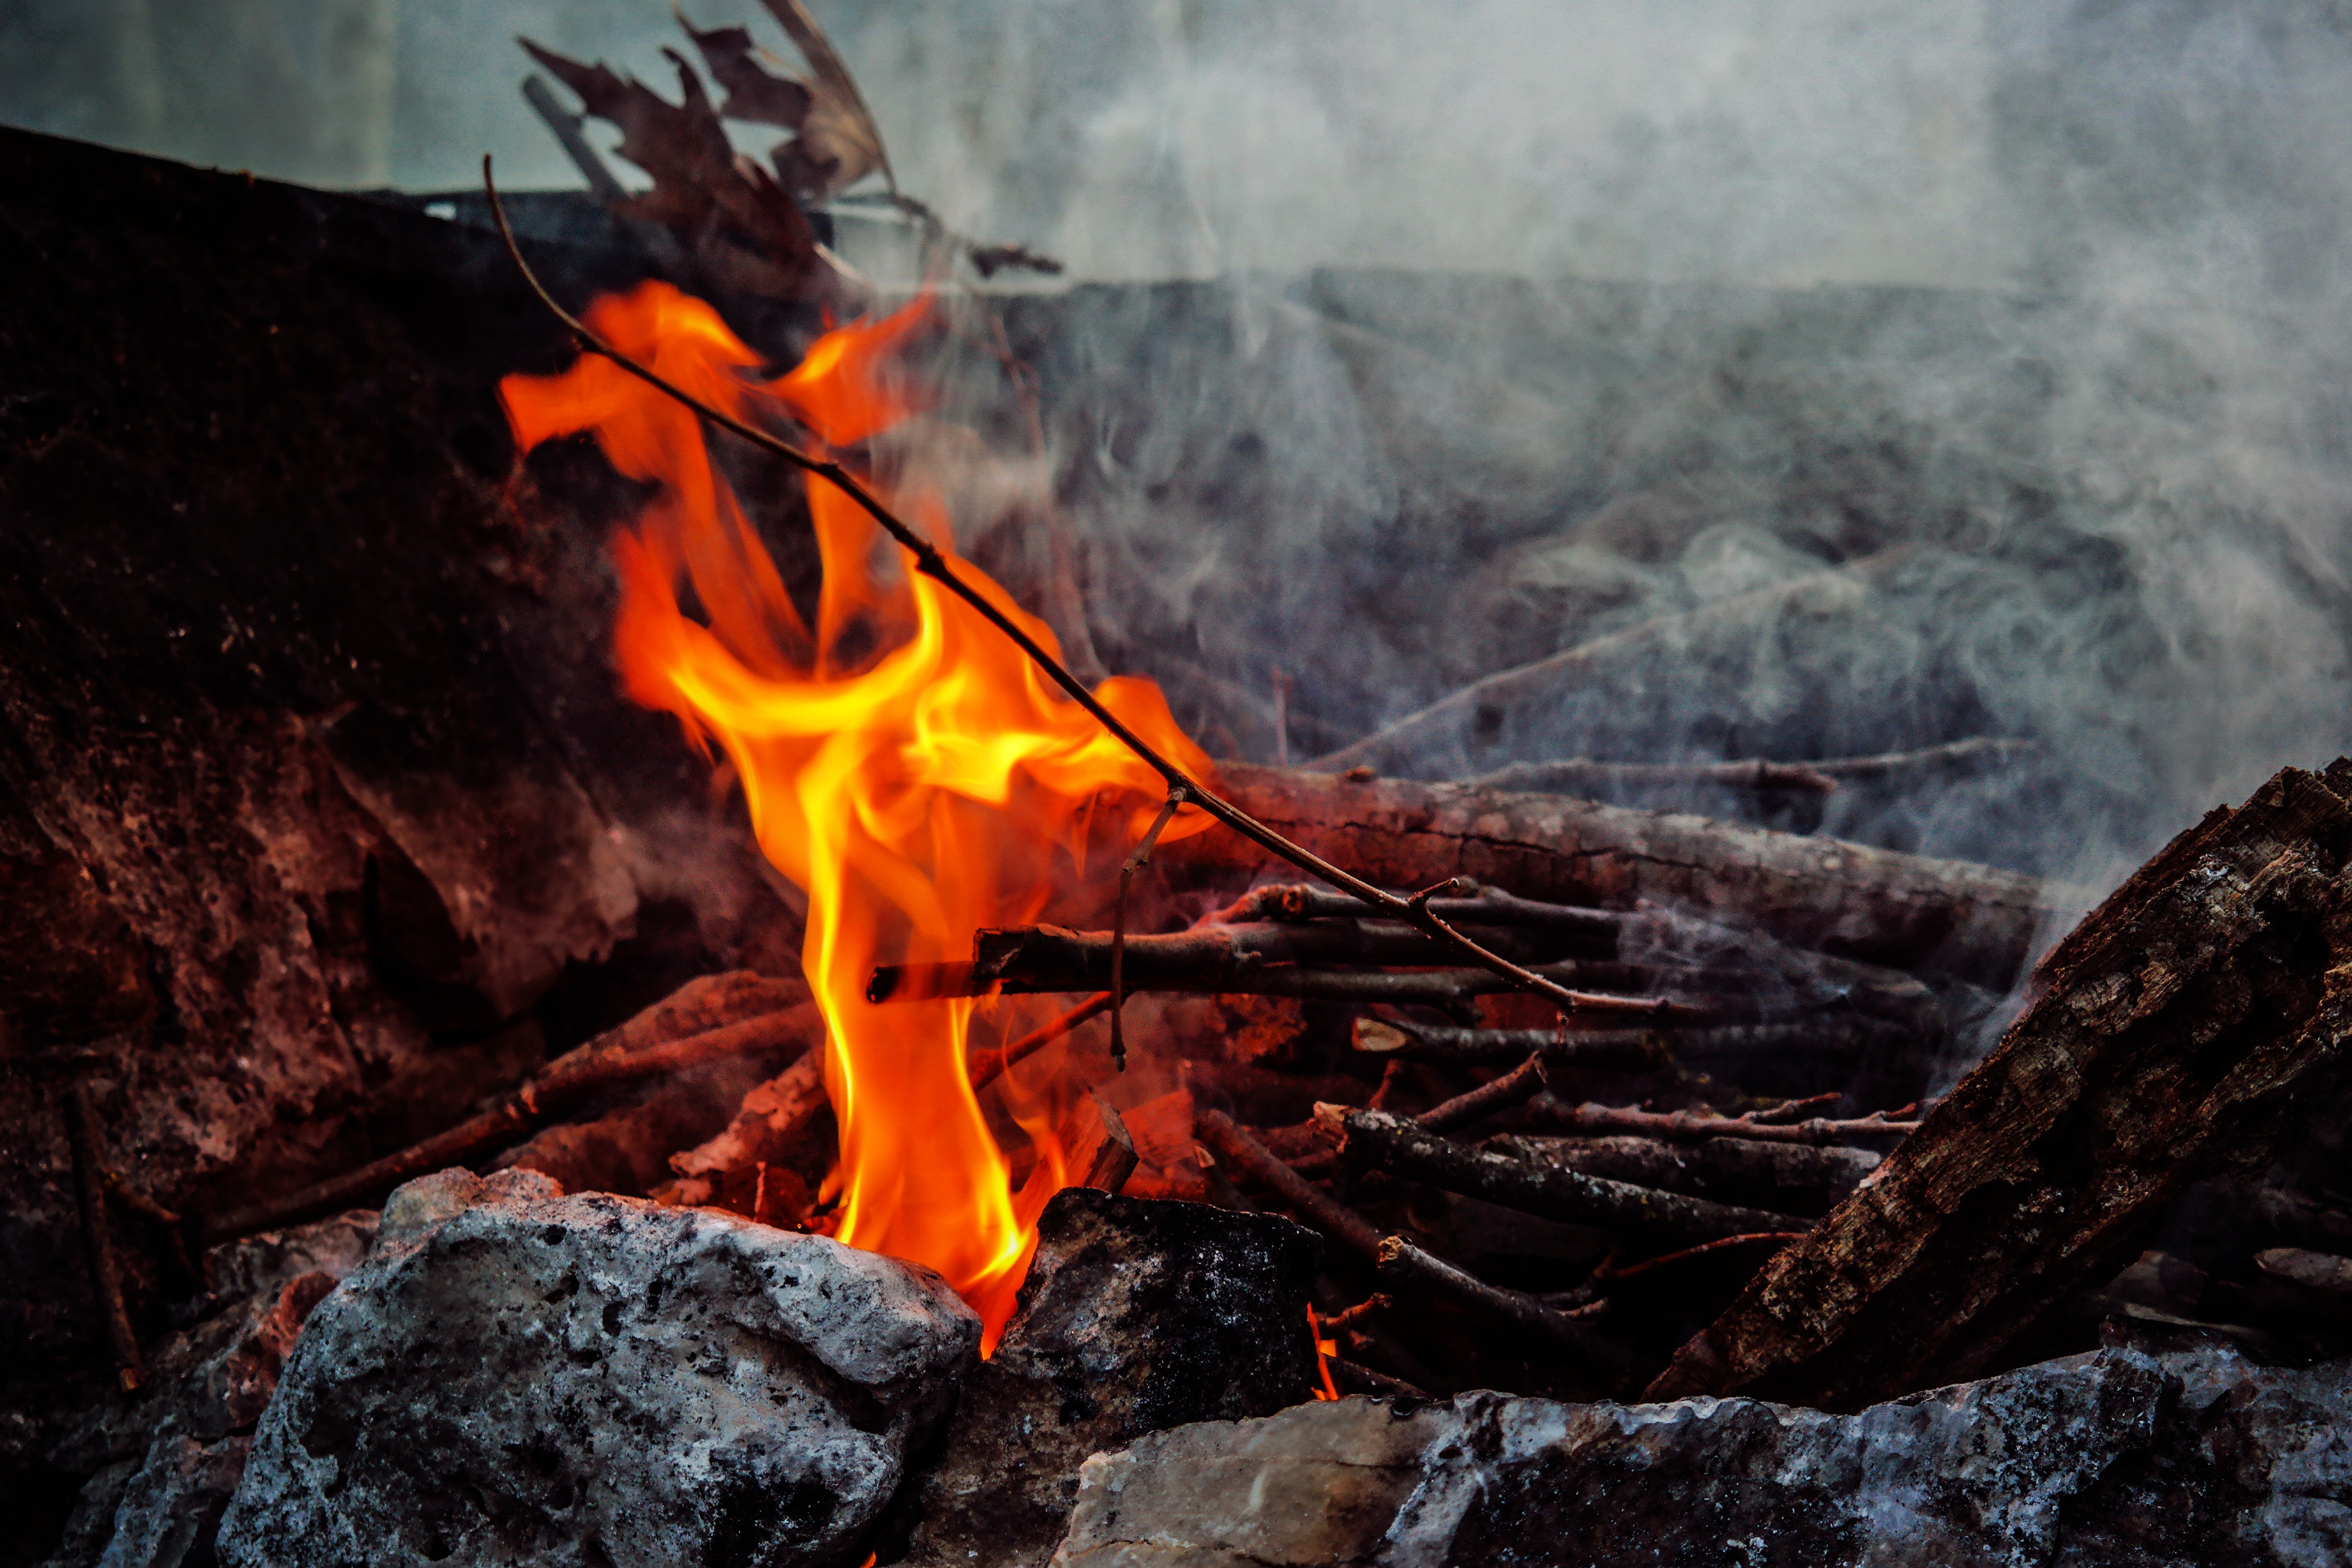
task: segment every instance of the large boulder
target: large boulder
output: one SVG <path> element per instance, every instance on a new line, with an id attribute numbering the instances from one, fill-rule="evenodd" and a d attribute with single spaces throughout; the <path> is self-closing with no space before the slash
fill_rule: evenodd
<path id="1" fill-rule="evenodd" d="M 1356 1398 L 1290 1408 L 1266 1419 L 1179 1427 L 1090 1459 L 1055 1568 L 1303 1568 L 1307 1565 L 1569 1568 L 1604 1564 L 1799 1564 L 1818 1568 L 1919 1563 L 2130 1568 L 2225 1568 L 2343 1563 L 2352 1556 L 2352 1363 L 2295 1370 L 2258 1367 L 2227 1349 L 2100 1351 L 1840 1415 L 1746 1400 L 1702 1398 L 1654 1405 L 1572 1405 L 1479 1393 L 1429 1405 Z"/>
<path id="2" fill-rule="evenodd" d="M 404 1186 L 388 1202 L 376 1253 L 314 1310 L 267 1415 L 219 1536 L 220 1559 L 236 1568 L 305 1568 L 400 1563 L 772 1567 L 851 1563 L 976 1360 L 980 1321 L 937 1275 L 908 1264 L 711 1211 L 675 1210 L 601 1194 L 568 1196 L 541 1173 L 509 1170 L 486 1181 L 452 1170 Z"/>

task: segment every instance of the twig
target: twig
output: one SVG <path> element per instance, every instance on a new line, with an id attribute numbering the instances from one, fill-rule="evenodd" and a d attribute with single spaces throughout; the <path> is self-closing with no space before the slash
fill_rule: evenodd
<path id="1" fill-rule="evenodd" d="M 1547 1080 L 1545 1058 L 1539 1054 L 1529 1056 L 1519 1067 L 1490 1082 L 1443 1102 L 1412 1118 L 1414 1125 L 1432 1134 L 1445 1134 L 1523 1103 L 1543 1090 Z"/>
<path id="2" fill-rule="evenodd" d="M 117 1366 L 118 1387 L 125 1394 L 137 1390 L 144 1380 L 142 1356 L 129 1318 L 107 1205 L 104 1166 L 98 1141 L 98 1118 L 87 1079 L 78 1079 L 68 1084 L 63 1097 L 80 1216 L 92 1287 Z"/>
<path id="3" fill-rule="evenodd" d="M 1664 1036 L 1655 1029 L 1614 1029 L 1563 1033 L 1551 1029 L 1494 1029 L 1406 1023 L 1360 1016 L 1352 1023 L 1351 1044 L 1356 1052 L 1385 1058 L 1392 1068 L 1409 1060 L 1435 1061 L 1465 1066 L 1503 1062 L 1538 1052 L 1556 1067 L 1638 1068 L 1659 1066 L 1665 1060 Z M 1769 1026 L 1715 1032 L 1810 1038 L 1814 1032 L 1807 1026 Z"/>
<path id="4" fill-rule="evenodd" d="M 1622 1267 L 1607 1260 L 1593 1273 L 1596 1280 L 1625 1278 L 1704 1254 L 1756 1242 L 1788 1243 L 1805 1239 L 1805 1231 L 1765 1231 L 1726 1237 Z"/>
<path id="5" fill-rule="evenodd" d="M 1402 1176 L 1548 1218 L 1618 1231 L 1630 1237 L 1679 1242 L 1770 1230 L 1805 1231 L 1810 1221 L 1585 1175 L 1573 1171 L 1525 1162 L 1444 1139 L 1385 1111 L 1354 1110 L 1338 1117 L 1344 1142 L 1340 1156 L 1351 1163 L 1374 1165 Z"/>
<path id="6" fill-rule="evenodd" d="M 1752 761 L 1677 763 L 1635 763 L 1598 762 L 1585 757 L 1544 763 L 1515 763 L 1477 776 L 1470 782 L 1480 787 L 1515 790 L 1580 793 L 1592 789 L 1629 789 L 1696 783 L 1752 789 L 1826 795 L 1837 790 L 1836 781 L 1810 764 Z"/>
<path id="7" fill-rule="evenodd" d="M 1108 1010 L 1112 994 L 1106 990 L 1089 997 L 1058 1017 L 1001 1048 L 973 1057 L 969 1068 L 971 1086 L 975 1093 L 1018 1063 Z"/>
<path id="8" fill-rule="evenodd" d="M 843 465 L 832 458 L 816 456 L 698 399 L 607 342 L 559 304 L 531 271 L 508 222 L 491 175 L 491 160 L 486 154 L 482 167 L 491 212 L 513 264 L 541 304 L 573 333 L 585 351 L 595 353 L 723 428 L 836 487 L 913 556 L 917 569 L 955 595 L 1007 638 L 1130 752 L 1213 818 L 1264 849 L 1387 913 L 1409 920 L 1475 963 L 1573 1014 L 1587 1003 L 1566 987 L 1488 952 L 1454 931 L 1435 910 L 1420 908 L 1307 851 L 1209 791 L 1128 726 L 1007 614 L 958 574 L 937 547 L 901 521 Z"/>
<path id="9" fill-rule="evenodd" d="M 1753 1124 L 1784 1124 L 1802 1119 L 1806 1110 L 1838 1102 L 1844 1097 L 1842 1091 L 1832 1090 L 1805 1098 L 1786 1100 L 1777 1105 L 1757 1109 L 1745 1114 Z"/>
<path id="10" fill-rule="evenodd" d="M 1308 1183 L 1289 1166 L 1276 1158 L 1221 1111 L 1205 1107 L 1195 1113 L 1194 1134 L 1215 1152 L 1276 1192 L 1285 1205 L 1339 1243 L 1368 1260 L 1377 1260 L 1382 1236 L 1369 1221 Z"/>
<path id="11" fill-rule="evenodd" d="M 610 1089 L 728 1058 L 779 1049 L 821 1037 L 822 1025 L 814 1007 L 805 1004 L 644 1048 L 604 1045 L 604 1037 L 563 1057 L 520 1087 L 497 1107 L 394 1154 L 284 1197 L 216 1217 L 205 1227 L 206 1240 L 227 1239 L 314 1217 L 378 1194 L 416 1176 L 473 1160 L 523 1138 L 561 1110 Z"/>
<path id="12" fill-rule="evenodd" d="M 1893 1112 L 1878 1111 L 1859 1119 L 1842 1121 L 1817 1119 L 1781 1123 L 1752 1115 L 1730 1117 L 1690 1111 L 1650 1112 L 1630 1108 L 1582 1104 L 1571 1107 L 1544 1095 L 1529 1102 L 1529 1112 L 1549 1125 L 1572 1132 L 1598 1134 L 1628 1133 L 1670 1140 L 1695 1140 L 1727 1137 L 1762 1142 L 1825 1145 L 1861 1136 L 1906 1136 L 1918 1129 L 1920 1121 L 1897 1120 L 1919 1108 L 1906 1106 Z"/>
<path id="13" fill-rule="evenodd" d="M 1601 1336 L 1578 1319 L 1547 1307 L 1522 1292 L 1492 1286 L 1394 1235 L 1381 1239 L 1374 1263 L 1382 1282 L 1444 1296 L 1462 1305 L 1539 1337 L 1600 1373 L 1612 1392 L 1626 1388 L 1634 1373 L 1634 1360 L 1625 1349 Z"/>
<path id="14" fill-rule="evenodd" d="M 1369 1315 L 1394 1307 L 1393 1299 L 1385 1294 L 1376 1292 L 1362 1301 L 1320 1320 L 1325 1333 L 1335 1333 L 1344 1331 Z"/>
<path id="15" fill-rule="evenodd" d="M 1420 950 L 1401 956 L 1346 928 L 1213 927 L 1119 939 L 1117 932 L 1085 932 L 1047 926 L 976 931 L 974 959 L 879 965 L 869 975 L 865 995 L 873 1004 L 984 994 L 998 987 L 1007 994 L 1066 993 L 1105 988 L 1117 955 L 1128 988 L 1209 994 L 1265 994 L 1437 1005 L 1462 1003 L 1510 988 L 1510 981 L 1484 969 L 1434 968 L 1391 971 L 1283 961 L 1370 952 L 1369 963 L 1426 963 L 1437 955 L 1416 933 L 1400 932 Z M 1747 996 L 1758 977 L 1744 973 L 1624 964 L 1610 961 L 1571 960 L 1534 964 L 1530 973 L 1585 987 L 1572 992 L 1582 1013 L 1686 1021 L 1806 1015 L 1831 1003 Z M 1714 986 L 1726 993 L 1684 1000 L 1644 993 L 1664 986 Z"/>
<path id="16" fill-rule="evenodd" d="M 1425 1391 L 1412 1384 L 1379 1372 L 1361 1363 L 1340 1356 L 1324 1357 L 1330 1376 L 1349 1393 L 1380 1397 L 1428 1401 L 1433 1397 Z"/>
<path id="17" fill-rule="evenodd" d="M 1123 968 L 1126 945 L 1125 931 L 1128 902 L 1133 876 L 1149 862 L 1150 851 L 1187 795 L 1184 786 L 1172 784 L 1163 805 L 1136 847 L 1121 865 L 1114 907 L 1110 950 L 1110 1054 L 1114 1070 L 1123 1073 L 1126 1064 L 1126 1049 L 1121 1020 L 1125 993 Z"/>

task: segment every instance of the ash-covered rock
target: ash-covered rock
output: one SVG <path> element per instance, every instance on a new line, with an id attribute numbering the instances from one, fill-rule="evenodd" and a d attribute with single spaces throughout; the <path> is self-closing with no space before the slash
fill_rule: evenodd
<path id="1" fill-rule="evenodd" d="M 2259 1367 L 2223 1349 L 2164 1354 L 2109 1349 L 1838 1415 L 1738 1399 L 1697 1399 L 1654 1405 L 1570 1405 L 1481 1393 L 1427 1405 L 1360 1399 L 1299 1406 L 1265 1419 L 1180 1427 L 1091 1459 L 1055 1568 L 1118 1568 L 1182 1562 L 1189 1568 L 1265 1568 L 1267 1564 L 1521 1565 L 1568 1568 L 1615 1563 L 1846 1565 L 1937 1563 L 2177 1568 L 2341 1563 L 2352 1550 L 2352 1363 L 2291 1370 Z"/>
<path id="2" fill-rule="evenodd" d="M 1123 1198 L 1076 1187 L 1055 1195 L 1040 1219 L 1040 1242 L 1015 1312 L 993 1356 L 972 1375 L 940 1457 L 920 1493 L 922 1515 L 907 1556 L 920 1564 L 1003 1567 L 1044 1564 L 1065 1529 L 1087 1456 L 1180 1424 L 1264 1415 L 1308 1397 L 1316 1370 L 1305 1312 L 1321 1252 L 1318 1237 L 1286 1220 L 1184 1203 Z"/>
<path id="3" fill-rule="evenodd" d="M 243 1568 L 429 1562 L 466 1564 L 711 1563 L 755 1568 L 854 1563 L 916 1449 L 946 1414 L 976 1356 L 980 1322 L 935 1274 L 897 1261 L 709 1211 L 681 1211 L 597 1194 L 567 1197 L 544 1175 L 515 1170 L 484 1181 L 455 1170 L 409 1184 L 388 1201 L 376 1252 L 314 1314 L 255 1439 L 253 1456 L 220 1531 L 221 1561 Z"/>
<path id="4" fill-rule="evenodd" d="M 111 1536 L 99 1562 L 99 1568 L 178 1568 L 214 1562 L 214 1540 L 220 1519 L 241 1475 L 252 1439 L 237 1435 L 206 1446 L 184 1435 L 158 1438 L 138 1470 L 130 1477 L 116 1510 Z"/>

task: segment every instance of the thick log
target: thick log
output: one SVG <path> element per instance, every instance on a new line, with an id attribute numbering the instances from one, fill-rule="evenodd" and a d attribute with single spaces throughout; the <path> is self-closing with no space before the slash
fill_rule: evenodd
<path id="1" fill-rule="evenodd" d="M 1382 1111 L 1355 1110 L 1338 1117 L 1345 1137 L 1341 1157 L 1350 1163 L 1374 1166 L 1450 1191 L 1555 1220 L 1613 1230 L 1645 1243 L 1689 1243 L 1748 1233 L 1803 1231 L 1811 1221 L 1640 1187 L 1471 1147 L 1424 1131 L 1413 1122 Z"/>
<path id="2" fill-rule="evenodd" d="M 2324 777 L 2287 769 L 2236 810 L 2219 809 L 2168 847 L 2081 923 L 2038 970 L 2033 999 L 1991 1055 L 1941 1101 L 1861 1191 L 1769 1265 L 1716 1322 L 1686 1344 L 1648 1393 L 1653 1399 L 1732 1392 L 1840 1410 L 1974 1374 L 2063 1298 L 2109 1277 L 2139 1248 L 2165 1204 L 2194 1178 L 2266 1164 L 2300 1120 L 2294 1110 L 2338 1090 L 2352 1072 L 2352 764 L 2339 760 Z"/>
<path id="3" fill-rule="evenodd" d="M 1914 973 L 2005 990 L 2022 969 L 2045 906 L 2041 883 L 2012 872 L 1669 814 L 1634 810 L 1564 797 L 1483 791 L 1468 786 L 1300 773 L 1234 763 L 1220 771 L 1227 799 L 1298 843 L 1386 887 L 1425 888 L 1456 875 L 1506 889 L 1526 899 L 1627 909 L 1646 899 L 1734 916 L 1785 942 Z M 1267 862 L 1263 851 L 1220 828 L 1158 849 L 1162 863 L 1258 869 Z"/>

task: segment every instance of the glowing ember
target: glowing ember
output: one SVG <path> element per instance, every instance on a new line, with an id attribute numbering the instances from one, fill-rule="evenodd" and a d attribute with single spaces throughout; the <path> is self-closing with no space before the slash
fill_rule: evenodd
<path id="1" fill-rule="evenodd" d="M 841 1129 L 839 1238 L 937 1268 L 982 1314 L 992 1347 L 1034 1244 L 1034 1217 L 1065 1177 L 1049 1115 L 1024 1116 L 1039 1161 L 1016 1194 L 962 1065 L 972 1000 L 874 1007 L 862 993 L 874 964 L 968 957 L 974 928 L 1034 920 L 1050 889 L 1055 848 L 1081 855 L 1089 817 L 1107 798 L 1130 813 L 1138 833 L 1156 812 L 1162 784 L 971 609 L 923 576 L 874 571 L 877 530 L 838 489 L 812 479 L 809 500 L 824 567 L 815 628 L 808 626 L 705 447 L 697 417 L 603 358 L 586 357 L 557 377 L 509 377 L 500 389 L 520 445 L 590 429 L 617 469 L 664 488 L 614 549 L 623 592 L 615 643 L 626 689 L 637 702 L 677 713 L 698 745 L 715 739 L 738 769 L 761 849 L 810 899 L 803 967 L 830 1027 L 826 1080 Z M 592 309 L 587 322 L 618 349 L 718 406 L 752 422 L 787 413 L 835 445 L 865 440 L 909 412 L 878 373 L 883 356 L 924 315 L 925 302 L 826 334 L 789 374 L 761 385 L 745 378 L 758 359 L 707 306 L 659 283 Z M 1210 767 L 1148 680 L 1111 679 L 1096 694 L 1128 724 L 1197 775 Z M 935 497 L 900 493 L 890 501 L 951 553 L 948 521 Z M 1053 636 L 967 563 L 960 568 L 1050 648 Z M 1176 837 L 1207 825 L 1189 810 L 1163 836 Z M 679 584 L 690 586 L 701 620 L 681 610 Z"/>

